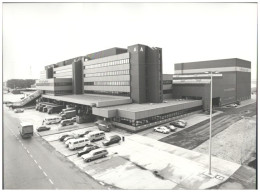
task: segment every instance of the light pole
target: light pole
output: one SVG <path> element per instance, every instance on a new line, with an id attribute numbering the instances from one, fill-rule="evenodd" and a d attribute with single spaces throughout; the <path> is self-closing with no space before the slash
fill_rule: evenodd
<path id="1" fill-rule="evenodd" d="M 210 123 L 209 138 L 209 175 L 211 175 L 211 145 L 212 129 L 212 70 L 211 72 L 211 77 L 210 86 L 211 84 L 210 89 Z"/>
<path id="2" fill-rule="evenodd" d="M 215 73 L 219 73 L 217 72 L 210 71 L 210 76 L 211 77 L 210 80 L 210 107 L 209 105 L 210 109 L 210 122 L 209 137 L 209 173 L 207 174 L 211 175 L 211 148 L 212 132 L 212 81 L 213 83 L 212 78 L 212 74 Z M 205 72 L 205 73 L 209 73 L 209 72 Z"/>

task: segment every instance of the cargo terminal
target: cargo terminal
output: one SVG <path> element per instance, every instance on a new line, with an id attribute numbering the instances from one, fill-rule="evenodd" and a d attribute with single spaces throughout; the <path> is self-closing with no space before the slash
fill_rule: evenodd
<path id="1" fill-rule="evenodd" d="M 175 64 L 175 74 L 162 74 L 162 49 L 158 47 L 151 47 L 139 44 L 127 46 L 127 49 L 119 48 L 113 48 L 89 54 L 53 64 L 47 65 L 41 73 L 40 78 L 36 83 L 36 89 L 41 92 L 40 102 L 47 102 L 65 106 L 68 105 L 75 107 L 77 115 L 77 122 L 82 123 L 98 119 L 102 119 L 113 124 L 114 126 L 134 132 L 146 129 L 175 119 L 184 114 L 202 110 L 207 110 L 209 106 L 210 80 L 210 74 L 205 72 L 213 70 L 218 72 L 218 74 L 213 74 L 213 104 L 216 106 L 221 106 L 250 98 L 251 62 L 239 59 L 229 59 L 188 63 Z"/>

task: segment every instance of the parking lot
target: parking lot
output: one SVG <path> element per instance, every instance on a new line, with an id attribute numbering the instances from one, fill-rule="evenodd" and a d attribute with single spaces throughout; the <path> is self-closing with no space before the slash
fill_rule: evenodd
<path id="1" fill-rule="evenodd" d="M 95 145 L 108 149 L 108 155 L 104 158 L 98 159 L 89 163 L 84 162 L 82 158 L 77 156 L 77 152 L 82 149 L 72 150 L 68 149 L 63 142 L 57 139 L 62 135 L 72 133 L 78 134 L 87 131 L 93 131 L 99 128 L 92 123 L 76 124 L 62 128 L 57 124 L 50 125 L 52 130 L 36 133 L 58 152 L 84 172 L 101 182 L 123 189 L 204 189 L 218 184 L 224 181 L 236 171 L 241 165 L 213 157 L 213 172 L 217 177 L 212 179 L 205 175 L 207 171 L 208 161 L 208 156 L 197 152 L 184 149 L 170 144 L 157 141 L 170 135 L 174 135 L 186 130 L 198 123 L 209 119 L 209 115 L 202 113 L 196 113 L 191 115 L 180 117 L 188 122 L 187 128 L 177 128 L 176 132 L 172 132 L 168 134 L 154 132 L 152 128 L 140 132 L 135 134 L 129 133 L 118 128 L 113 129 L 111 132 L 106 133 L 106 138 L 115 134 L 125 138 L 125 140 L 107 147 L 103 147 L 102 140 L 95 142 Z M 26 121 L 34 123 L 34 129 L 41 125 L 44 118 L 51 116 L 57 116 L 57 114 L 48 114 L 37 111 L 34 109 L 27 109 L 22 113 L 15 113 L 11 110 L 5 107 L 5 109 L 12 117 L 20 119 L 20 121 Z M 216 112 L 212 115 L 214 116 L 223 112 Z"/>

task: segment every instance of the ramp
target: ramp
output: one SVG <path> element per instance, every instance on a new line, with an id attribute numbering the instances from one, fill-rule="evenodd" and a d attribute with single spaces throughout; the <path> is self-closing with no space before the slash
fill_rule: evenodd
<path id="1" fill-rule="evenodd" d="M 13 109 L 27 106 L 37 99 L 41 96 L 41 92 L 42 91 L 38 90 L 34 92 L 24 99 L 22 101 L 13 103 L 12 107 Z"/>

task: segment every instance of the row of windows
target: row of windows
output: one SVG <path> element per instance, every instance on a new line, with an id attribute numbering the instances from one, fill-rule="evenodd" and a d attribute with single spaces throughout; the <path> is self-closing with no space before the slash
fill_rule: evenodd
<path id="1" fill-rule="evenodd" d="M 72 82 L 57 82 L 53 83 L 36 83 L 36 86 L 71 86 L 72 84 Z"/>
<path id="2" fill-rule="evenodd" d="M 163 90 L 163 94 L 172 94 L 172 89 L 167 89 L 169 90 Z"/>
<path id="3" fill-rule="evenodd" d="M 54 74 L 66 73 L 67 72 L 72 72 L 72 69 L 70 67 L 69 69 L 65 69 L 61 70 L 53 71 Z"/>
<path id="4" fill-rule="evenodd" d="M 129 92 L 125 92 L 111 91 L 95 91 L 85 90 L 84 93 L 89 94 L 95 94 L 108 95 L 123 96 L 130 96 L 130 93 Z"/>
<path id="5" fill-rule="evenodd" d="M 101 86 L 129 86 L 130 84 L 130 82 L 128 81 L 96 81 L 94 82 L 84 82 L 84 85 L 88 85 Z"/>
<path id="6" fill-rule="evenodd" d="M 172 84 L 172 80 L 163 80 L 163 84 Z"/>
<path id="7" fill-rule="evenodd" d="M 86 65 L 85 64 L 84 69 L 89 69 L 103 67 L 112 66 L 116 65 L 125 64 L 129 63 L 129 59 L 122 59 L 120 60 L 119 60 L 107 62 L 96 64 L 90 65 Z"/>
<path id="8" fill-rule="evenodd" d="M 119 71 L 110 71 L 104 72 L 94 73 L 88 74 L 84 74 L 84 77 L 93 77 L 108 76 L 123 75 L 127 75 L 129 74 L 129 70 L 121 70 Z"/>
<path id="9" fill-rule="evenodd" d="M 142 119 L 137 120 L 127 119 L 129 118 L 116 117 L 112 118 L 112 121 L 128 125 L 136 127 L 144 125 L 151 123 L 156 122 L 178 116 L 195 111 L 203 109 L 202 108 L 202 106 L 197 106 L 199 107 L 195 107 L 178 111 L 173 112 L 165 114 L 154 116 Z"/>

